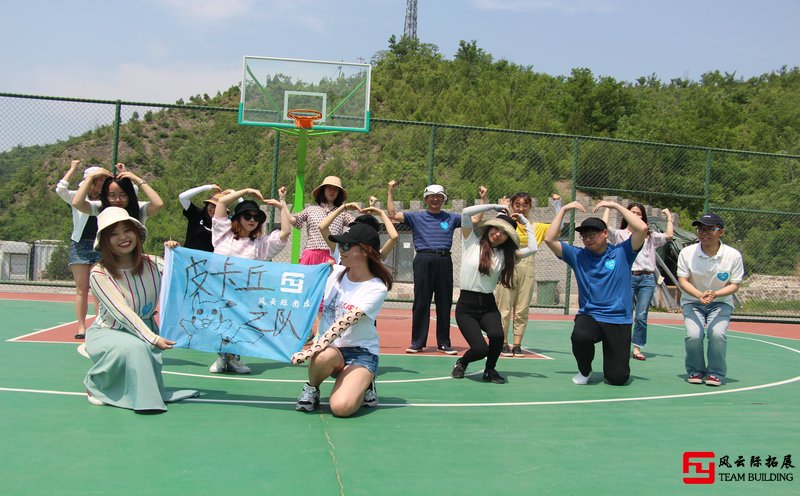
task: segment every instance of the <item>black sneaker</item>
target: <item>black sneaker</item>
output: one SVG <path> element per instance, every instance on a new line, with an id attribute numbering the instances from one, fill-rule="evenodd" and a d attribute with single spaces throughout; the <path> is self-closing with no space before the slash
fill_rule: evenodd
<path id="1" fill-rule="evenodd" d="M 455 355 L 458 353 L 457 350 L 452 349 L 449 345 L 442 345 L 437 348 L 437 351 L 450 355 Z"/>
<path id="2" fill-rule="evenodd" d="M 515 345 L 512 350 L 513 355 L 516 356 L 522 356 L 525 354 L 519 345 Z"/>
<path id="3" fill-rule="evenodd" d="M 422 347 L 418 347 L 411 345 L 413 346 L 409 346 L 406 350 L 406 353 L 418 353 L 424 350 L 423 349 Z"/>
<path id="4" fill-rule="evenodd" d="M 506 344 L 508 343 L 504 344 L 501 350 L 501 355 L 505 357 L 512 357 L 513 353 L 510 348 L 508 344 Z"/>
<path id="5" fill-rule="evenodd" d="M 464 378 L 466 367 L 462 365 L 460 359 L 458 360 L 457 360 L 453 368 L 451 373 L 451 377 L 458 379 Z"/>
<path id="6" fill-rule="evenodd" d="M 505 378 L 500 375 L 495 369 L 486 369 L 483 374 L 483 380 L 489 382 L 497 384 L 502 384 L 506 383 Z"/>

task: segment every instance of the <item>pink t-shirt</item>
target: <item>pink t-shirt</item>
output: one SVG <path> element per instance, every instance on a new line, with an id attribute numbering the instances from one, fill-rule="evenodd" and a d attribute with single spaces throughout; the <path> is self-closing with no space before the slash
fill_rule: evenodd
<path id="1" fill-rule="evenodd" d="M 212 217 L 212 242 L 215 254 L 234 256 L 254 260 L 270 260 L 280 253 L 289 241 L 280 241 L 280 231 L 272 231 L 268 236 L 262 236 L 252 240 L 248 237 L 234 239 L 234 234 L 231 229 L 231 219 Z"/>

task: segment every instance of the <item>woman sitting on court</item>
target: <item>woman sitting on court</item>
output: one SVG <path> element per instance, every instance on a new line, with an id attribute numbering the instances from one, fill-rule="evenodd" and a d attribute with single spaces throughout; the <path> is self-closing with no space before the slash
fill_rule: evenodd
<path id="1" fill-rule="evenodd" d="M 462 213 L 462 257 L 460 273 L 460 294 L 456 306 L 455 315 L 458 327 L 470 347 L 456 362 L 451 373 L 452 378 L 463 378 L 469 363 L 486 358 L 483 380 L 498 384 L 507 382 L 495 369 L 501 350 L 504 338 L 502 322 L 493 292 L 498 281 L 505 287 L 511 287 L 514 277 L 515 257 L 527 257 L 537 251 L 537 244 L 529 222 L 524 215 L 503 213 L 494 218 L 480 223 L 473 229 L 472 216 L 490 210 L 506 212 L 505 206 L 488 204 L 465 208 Z M 516 229 L 518 221 L 526 226 L 528 245 L 525 249 L 518 249 L 520 242 Z M 482 330 L 488 338 L 488 345 L 483 336 Z"/>
<path id="2" fill-rule="evenodd" d="M 162 364 L 161 351 L 172 348 L 175 343 L 158 336 L 158 327 L 154 319 L 161 281 L 162 259 L 143 253 L 142 245 L 148 233 L 144 225 L 121 208 L 109 206 L 98 215 L 98 231 L 94 247 L 101 253 L 101 261 L 91 269 L 90 286 L 99 304 L 98 316 L 86 333 L 86 350 L 94 363 L 84 381 L 89 402 L 95 405 L 107 404 L 136 411 L 166 411 L 165 402 L 173 402 L 199 394 L 190 390 L 171 392 L 165 391 L 161 374 Z M 166 242 L 167 247 L 177 246 L 176 242 Z"/>
<path id="3" fill-rule="evenodd" d="M 375 324 L 375 320 L 392 285 L 392 274 L 380 259 L 380 239 L 377 231 L 369 225 L 359 222 L 351 225 L 348 231 L 340 235 L 333 235 L 328 238 L 337 243 L 340 251 L 342 265 L 335 265 L 327 281 L 324 296 L 324 305 L 320 329 L 327 329 L 309 349 L 296 353 L 292 358 L 292 364 L 300 364 L 309 359 L 308 380 L 296 405 L 296 411 L 312 412 L 319 406 L 320 398 L 319 387 L 325 379 L 332 376 L 336 379 L 330 398 L 330 408 L 335 416 L 347 417 L 355 413 L 361 406 L 373 407 L 379 404 L 373 380 L 377 372 L 379 353 L 379 339 Z"/>
<path id="4" fill-rule="evenodd" d="M 286 189 L 283 187 L 279 189 L 280 200 L 269 199 L 265 200 L 259 190 L 248 188 L 228 193 L 218 199 L 212 223 L 212 241 L 215 254 L 239 257 L 254 260 L 272 260 L 286 245 L 291 232 L 291 227 L 288 217 L 288 209 L 284 200 Z M 281 209 L 281 229 L 264 236 L 263 229 L 266 216 L 256 201 L 246 200 L 239 202 L 235 208 L 233 216 L 229 219 L 227 215 L 229 205 L 247 195 L 251 195 L 270 206 Z M 232 372 L 238 374 L 247 374 L 252 371 L 246 364 L 242 363 L 239 355 L 220 353 L 208 370 L 212 373 Z"/>

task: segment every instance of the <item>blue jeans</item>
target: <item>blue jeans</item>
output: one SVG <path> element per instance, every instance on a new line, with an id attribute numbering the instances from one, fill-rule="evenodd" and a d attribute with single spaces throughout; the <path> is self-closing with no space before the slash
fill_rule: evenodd
<path id="1" fill-rule="evenodd" d="M 635 316 L 634 327 L 632 337 L 632 345 L 642 348 L 646 345 L 647 337 L 647 321 L 649 309 L 655 289 L 655 279 L 653 274 L 647 274 L 637 275 L 631 274 L 631 287 L 634 298 L 635 306 Z"/>
<path id="2" fill-rule="evenodd" d="M 698 374 L 703 375 L 712 374 L 721 378 L 725 377 L 727 369 L 726 359 L 727 337 L 727 330 L 733 308 L 729 304 L 713 302 L 708 305 L 703 305 L 698 302 L 683 305 L 684 322 L 686 330 L 685 345 L 685 365 L 687 374 Z M 705 360 L 703 339 L 704 341 L 704 333 L 708 340 L 707 367 Z"/>

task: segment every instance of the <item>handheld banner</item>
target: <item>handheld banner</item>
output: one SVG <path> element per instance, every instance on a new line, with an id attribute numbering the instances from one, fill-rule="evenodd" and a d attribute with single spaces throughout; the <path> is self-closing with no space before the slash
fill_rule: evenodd
<path id="1" fill-rule="evenodd" d="M 301 350 L 309 334 L 321 301 L 330 267 L 326 264 L 314 265 L 297 265 L 245 259 L 184 248 L 166 249 L 160 301 L 160 336 L 176 342 L 176 347 L 213 352 L 251 356 L 289 362 L 293 354 Z"/>

